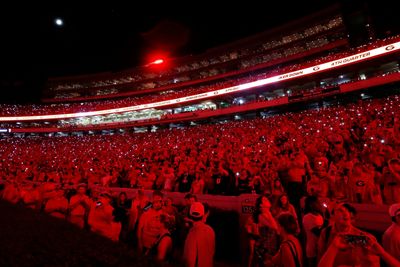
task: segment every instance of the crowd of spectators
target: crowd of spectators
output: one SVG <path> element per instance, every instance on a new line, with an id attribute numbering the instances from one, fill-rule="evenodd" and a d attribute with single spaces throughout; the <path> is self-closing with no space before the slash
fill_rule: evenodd
<path id="1" fill-rule="evenodd" d="M 400 98 L 396 95 L 383 99 L 366 100 L 359 103 L 335 106 L 314 110 L 283 114 L 262 119 L 236 121 L 213 125 L 200 125 L 192 128 L 163 130 L 149 133 L 114 135 L 71 136 L 56 138 L 42 136 L 29 138 L 5 138 L 0 140 L 1 176 L 9 180 L 52 181 L 76 185 L 83 178 L 90 184 L 186 192 L 193 190 L 192 185 L 198 179 L 203 186 L 199 193 L 220 194 L 232 195 L 251 192 L 255 189 L 258 193 L 272 191 L 274 180 L 280 179 L 283 185 L 288 185 L 292 182 L 300 183 L 309 182 L 309 190 L 313 190 L 323 197 L 342 197 L 362 203 L 392 203 L 396 200 L 397 184 L 388 183 L 388 178 L 393 176 L 393 169 L 397 166 L 399 150 L 399 124 L 397 116 Z"/>
<path id="2" fill-rule="evenodd" d="M 399 237 L 391 233 L 398 230 L 400 210 L 400 124 L 399 112 L 400 96 L 393 95 L 388 97 L 365 100 L 298 112 L 288 112 L 264 118 L 203 125 L 181 129 L 169 129 L 148 133 L 136 134 L 77 136 L 60 137 L 4 138 L 0 140 L 0 176 L 4 181 L 2 198 L 12 203 L 22 203 L 30 209 L 41 211 L 58 218 L 66 219 L 81 229 L 87 229 L 115 241 L 133 242 L 140 253 L 166 263 L 173 259 L 183 259 L 187 266 L 200 266 L 199 259 L 206 266 L 212 266 L 215 249 L 215 232 L 207 223 L 208 206 L 195 201 L 198 194 L 235 195 L 247 193 L 259 194 L 253 214 L 243 228 L 248 234 L 249 249 L 248 266 L 302 266 L 305 261 L 311 266 L 379 266 L 379 257 L 391 266 L 399 266 L 400 252 L 396 247 Z M 389 204 L 393 224 L 384 237 L 384 249 L 379 244 L 374 236 L 354 226 L 356 211 L 349 203 Z M 187 206 L 177 211 L 172 198 L 166 199 L 161 192 L 177 191 L 187 194 Z M 140 189 L 134 199 L 130 200 L 122 193 L 115 200 L 106 187 L 127 187 Z M 86 193 L 87 185 L 91 188 L 97 184 L 106 190 Z M 150 201 L 141 190 L 155 190 Z M 301 232 L 308 238 L 298 239 Z M 180 250 L 179 256 L 173 254 Z"/>

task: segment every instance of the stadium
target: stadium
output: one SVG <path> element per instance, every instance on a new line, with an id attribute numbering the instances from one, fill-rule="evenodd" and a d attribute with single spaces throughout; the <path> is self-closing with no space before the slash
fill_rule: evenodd
<path id="1" fill-rule="evenodd" d="M 375 31 L 373 22 L 359 13 L 345 13 L 340 5 L 334 5 L 279 26 L 208 50 L 201 54 L 178 57 L 171 60 L 159 58 L 141 66 L 114 72 L 48 78 L 39 103 L 0 103 L 0 212 L 8 215 L 2 220 L 0 266 L 382 266 L 400 266 L 400 187 L 400 67 L 400 36 L 395 32 L 380 34 Z M 356 27 L 348 20 L 353 15 L 363 22 Z"/>

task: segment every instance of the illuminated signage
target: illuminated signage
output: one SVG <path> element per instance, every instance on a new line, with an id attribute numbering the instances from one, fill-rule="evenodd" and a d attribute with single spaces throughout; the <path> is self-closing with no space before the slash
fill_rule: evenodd
<path id="1" fill-rule="evenodd" d="M 93 111 L 88 112 L 61 114 L 34 116 L 18 116 L 0 117 L 0 121 L 19 121 L 38 120 L 61 119 L 73 118 L 108 114 L 142 110 L 150 108 L 155 108 L 188 102 L 195 100 L 199 100 L 212 97 L 216 95 L 222 95 L 234 92 L 242 91 L 248 89 L 270 84 L 290 79 L 296 78 L 339 67 L 373 58 L 374 57 L 391 53 L 400 49 L 400 42 L 396 42 L 391 44 L 353 55 L 302 69 L 287 73 L 282 74 L 259 80 L 222 89 L 199 94 L 192 95 L 175 99 L 127 107 Z"/>

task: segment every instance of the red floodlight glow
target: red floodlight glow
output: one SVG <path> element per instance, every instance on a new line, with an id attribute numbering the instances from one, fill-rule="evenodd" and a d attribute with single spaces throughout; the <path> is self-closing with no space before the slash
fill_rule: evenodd
<path id="1" fill-rule="evenodd" d="M 163 58 L 159 57 L 153 60 L 153 59 L 147 64 L 143 66 L 147 67 L 154 66 L 160 66 L 158 67 L 164 66 L 165 62 L 165 60 Z"/>
<path id="2" fill-rule="evenodd" d="M 160 64 L 164 63 L 164 60 L 162 59 L 158 59 L 153 62 L 151 63 L 156 64 Z"/>

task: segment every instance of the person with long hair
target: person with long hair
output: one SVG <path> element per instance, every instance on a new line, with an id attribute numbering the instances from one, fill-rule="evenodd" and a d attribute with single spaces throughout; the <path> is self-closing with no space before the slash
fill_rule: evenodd
<path id="1" fill-rule="evenodd" d="M 262 195 L 263 196 L 258 197 L 255 204 L 255 210 L 253 214 L 249 219 L 246 224 L 246 230 L 250 238 L 249 243 L 249 252 L 248 267 L 253 266 L 263 266 L 265 261 L 276 253 L 278 249 L 278 227 L 276 222 L 270 211 L 271 207 L 271 203 L 267 197 Z"/>
<path id="2" fill-rule="evenodd" d="M 296 211 L 294 207 L 289 201 L 287 194 L 282 194 L 278 199 L 275 205 L 274 205 L 272 213 L 276 219 L 280 215 L 284 213 L 289 213 L 293 215 L 297 222 L 297 215 Z"/>
<path id="3" fill-rule="evenodd" d="M 279 216 L 277 220 L 280 234 L 282 241 L 278 253 L 276 253 L 272 259 L 270 264 L 267 263 L 266 266 L 271 266 L 294 267 L 303 267 L 303 254 L 301 245 L 299 241 L 295 236 L 298 231 L 298 225 L 294 216 L 288 213 L 284 213 Z"/>
<path id="4" fill-rule="evenodd" d="M 283 194 L 285 194 L 285 190 L 282 184 L 280 179 L 278 178 L 276 178 L 273 182 L 271 188 L 271 202 L 274 203 L 276 202 L 279 197 Z"/>

